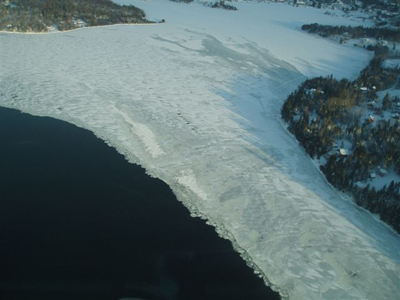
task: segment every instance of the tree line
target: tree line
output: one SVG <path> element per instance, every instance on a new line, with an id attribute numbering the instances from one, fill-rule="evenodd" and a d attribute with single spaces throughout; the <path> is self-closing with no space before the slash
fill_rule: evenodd
<path id="1" fill-rule="evenodd" d="M 289 95 L 284 104 L 281 111 L 282 118 L 288 123 L 288 128 L 312 158 L 324 158 L 323 163 L 320 168 L 330 183 L 340 190 L 352 194 L 357 204 L 379 215 L 381 219 L 389 224 L 400 233 L 400 182 L 394 181 L 378 190 L 374 187 L 369 185 L 363 186 L 362 182 L 367 182 L 371 176 L 379 176 L 380 172 L 393 172 L 400 176 L 400 123 L 398 115 L 400 104 L 400 98 L 386 94 L 380 104 L 378 100 L 377 91 L 387 89 L 395 84 L 400 74 L 400 69 L 386 69 L 382 67 L 382 62 L 387 56 L 387 49 L 383 48 L 375 52 L 375 56 L 356 80 L 350 81 L 346 79 L 336 80 L 332 76 L 312 78 L 301 84 L 296 91 Z M 374 120 L 374 116 L 379 117 L 379 121 Z"/>
<path id="2" fill-rule="evenodd" d="M 374 38 L 378 40 L 382 40 L 381 39 L 393 42 L 400 42 L 400 30 L 396 29 L 387 28 L 369 27 L 358 26 L 354 27 L 350 26 L 339 26 L 323 25 L 316 23 L 311 24 L 306 24 L 301 27 L 304 31 L 322 36 L 322 37 L 339 36 L 346 34 L 348 38 L 354 38 L 352 39 L 363 38 Z"/>
<path id="3" fill-rule="evenodd" d="M 144 12 L 140 9 L 134 6 L 119 5 L 109 0 L 17 0 L 11 0 L 9 5 L 0 5 L 0 30 L 24 31 L 32 31 L 45 32 L 52 26 L 56 26 L 60 31 L 73 29 L 83 26 L 77 20 L 82 20 L 86 26 L 92 26 L 107 25 L 123 23 L 148 23 Z"/>
<path id="4" fill-rule="evenodd" d="M 228 4 L 224 1 L 218 1 L 216 2 L 210 7 L 215 8 L 221 8 L 223 9 L 236 11 L 238 9 L 235 6 Z"/>
<path id="5" fill-rule="evenodd" d="M 223 0 L 212 3 L 211 1 L 207 2 L 203 2 L 202 4 L 209 7 L 214 8 L 221 8 L 223 9 L 236 11 L 237 9 L 235 6 L 228 4 Z M 190 3 L 194 1 L 192 0 L 172 0 L 170 1 L 184 3 Z"/>

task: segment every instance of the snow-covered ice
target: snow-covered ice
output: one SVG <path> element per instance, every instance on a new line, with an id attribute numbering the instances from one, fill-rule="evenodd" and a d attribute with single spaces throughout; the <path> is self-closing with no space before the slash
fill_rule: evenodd
<path id="1" fill-rule="evenodd" d="M 142 1 L 118 0 L 122 4 L 132 3 L 145 10 L 150 19 L 166 19 L 166 24 L 146 26 L 116 26 L 83 29 L 64 33 L 41 35 L 0 34 L 0 105 L 15 108 L 37 115 L 52 116 L 91 130 L 131 160 L 145 167 L 148 173 L 165 181 L 194 215 L 205 217 L 221 236 L 230 239 L 252 268 L 287 299 L 395 299 L 400 293 L 399 236 L 369 213 L 357 207 L 346 197 L 331 187 L 280 121 L 280 108 L 285 98 L 307 76 L 334 74 L 338 77 L 354 78 L 372 56 L 359 48 L 347 47 L 301 32 L 299 28 L 305 23 L 317 22 L 327 24 L 360 24 L 348 19 L 323 15 L 325 10 L 298 8 L 283 4 L 253 3 L 235 3 L 239 10 L 235 12 L 209 8 L 196 4 L 188 5 L 165 1 Z"/>

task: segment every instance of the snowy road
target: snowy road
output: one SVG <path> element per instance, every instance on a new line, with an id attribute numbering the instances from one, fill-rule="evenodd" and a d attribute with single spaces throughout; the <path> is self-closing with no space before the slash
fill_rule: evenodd
<path id="1" fill-rule="evenodd" d="M 345 19 L 325 16 L 321 10 L 268 4 L 238 4 L 239 12 L 215 10 L 197 5 L 187 5 L 158 1 L 120 1 L 143 7 L 151 18 L 166 18 L 167 24 L 146 26 L 114 26 L 47 35 L 22 35 L 0 34 L 0 105 L 15 108 L 37 115 L 53 116 L 89 129 L 115 147 L 131 161 L 143 165 L 150 174 L 167 182 L 181 201 L 195 214 L 205 216 L 221 235 L 229 238 L 248 261 L 273 287 L 291 299 L 394 299 L 400 293 L 399 236 L 330 187 L 292 136 L 287 133 L 280 121 L 279 112 L 284 99 L 307 76 L 333 74 L 338 77 L 355 77 L 371 56 L 362 50 L 338 45 L 300 32 L 298 28 L 304 22 L 352 23 Z"/>

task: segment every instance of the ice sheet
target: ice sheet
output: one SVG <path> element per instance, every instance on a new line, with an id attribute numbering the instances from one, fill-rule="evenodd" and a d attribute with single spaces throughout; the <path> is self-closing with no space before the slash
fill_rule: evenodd
<path id="1" fill-rule="evenodd" d="M 369 213 L 355 206 L 350 199 L 334 190 L 326 181 L 280 121 L 280 108 L 285 98 L 305 78 L 316 74 L 355 77 L 368 61 L 370 54 L 360 49 L 338 45 L 298 31 L 300 24 L 313 22 L 347 24 L 349 20 L 322 15 L 324 11 L 274 4 L 237 3 L 239 11 L 234 12 L 160 1 L 132 2 L 147 12 L 150 18 L 166 18 L 167 24 L 151 26 L 115 26 L 79 30 L 66 33 L 42 35 L 22 35 L 0 34 L 0 105 L 15 108 L 37 115 L 52 116 L 91 130 L 134 162 L 141 164 L 150 174 L 163 180 L 170 185 L 177 197 L 196 215 L 204 218 L 217 229 L 220 235 L 231 240 L 234 246 L 265 281 L 285 297 L 292 299 L 395 299 L 400 292 L 399 236 Z"/>

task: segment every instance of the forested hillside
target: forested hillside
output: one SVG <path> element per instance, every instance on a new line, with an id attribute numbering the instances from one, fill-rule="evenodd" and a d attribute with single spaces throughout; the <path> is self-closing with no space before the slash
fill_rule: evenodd
<path id="1" fill-rule="evenodd" d="M 368 38 L 374 38 L 378 40 L 382 40 L 383 39 L 392 42 L 400 42 L 400 30 L 396 29 L 388 28 L 366 27 L 360 26 L 355 27 L 347 26 L 337 26 L 323 25 L 314 23 L 312 24 L 307 24 L 302 26 L 302 30 L 306 31 L 310 33 L 317 34 L 323 37 L 328 37 L 337 35 L 341 35 L 345 34 L 347 39 Z"/>
<path id="2" fill-rule="evenodd" d="M 309 155 L 320 162 L 320 168 L 330 183 L 340 190 L 351 193 L 358 204 L 377 214 L 400 233 L 400 100 L 399 96 L 379 92 L 393 87 L 398 90 L 400 70 L 396 68 L 383 68 L 383 63 L 388 57 L 388 47 L 377 48 L 374 57 L 356 80 L 352 82 L 346 79 L 338 80 L 331 77 L 324 78 L 320 77 L 307 80 L 294 92 L 287 99 L 282 109 L 282 117 L 288 124 L 288 129 L 293 133 Z"/>
<path id="3" fill-rule="evenodd" d="M 142 10 L 133 6 L 125 6 L 118 5 L 110 0 L 10 0 L 0 4 L 0 30 L 24 32 L 34 31 L 35 32 L 45 32 L 51 29 L 68 30 L 86 26 L 92 26 L 107 25 L 123 23 L 148 23 Z"/>

